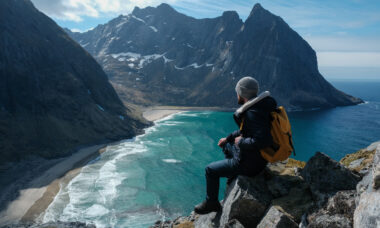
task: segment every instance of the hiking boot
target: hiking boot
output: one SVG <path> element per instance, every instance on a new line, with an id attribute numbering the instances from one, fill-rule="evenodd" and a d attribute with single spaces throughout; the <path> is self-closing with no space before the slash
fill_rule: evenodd
<path id="1" fill-rule="evenodd" d="M 200 204 L 196 205 L 194 209 L 194 212 L 198 214 L 207 214 L 211 212 L 216 212 L 221 210 L 222 208 L 219 202 L 220 201 L 209 201 L 205 200 Z"/>

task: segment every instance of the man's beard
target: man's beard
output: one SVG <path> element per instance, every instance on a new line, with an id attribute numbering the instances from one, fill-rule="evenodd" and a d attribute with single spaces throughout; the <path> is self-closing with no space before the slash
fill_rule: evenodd
<path id="1" fill-rule="evenodd" d="M 240 95 L 238 98 L 238 103 L 239 105 L 243 105 L 244 104 L 244 100 Z"/>

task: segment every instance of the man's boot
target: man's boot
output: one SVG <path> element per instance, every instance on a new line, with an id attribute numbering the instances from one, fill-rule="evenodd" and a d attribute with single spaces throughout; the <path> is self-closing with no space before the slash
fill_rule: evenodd
<path id="1" fill-rule="evenodd" d="M 220 201 L 208 201 L 206 200 L 194 207 L 194 212 L 198 214 L 207 214 L 211 212 L 216 212 L 221 210 L 222 208 L 219 202 Z"/>

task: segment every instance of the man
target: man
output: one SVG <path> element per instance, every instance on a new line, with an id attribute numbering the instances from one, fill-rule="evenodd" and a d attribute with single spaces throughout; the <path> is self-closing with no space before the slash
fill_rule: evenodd
<path id="1" fill-rule="evenodd" d="M 259 86 L 258 82 L 253 77 L 244 77 L 238 81 L 235 89 L 237 93 L 238 104 L 242 105 L 234 114 L 234 120 L 240 128 L 227 136 L 226 138 L 221 138 L 217 145 L 222 148 L 226 156 L 226 159 L 211 163 L 205 168 L 207 185 L 207 193 L 206 200 L 194 207 L 194 211 L 199 214 L 206 214 L 215 211 L 222 209 L 218 199 L 219 185 L 219 181 L 220 177 L 227 177 L 229 182 L 238 175 L 254 176 L 260 173 L 266 167 L 267 162 L 260 154 L 260 149 L 272 145 L 272 137 L 270 132 L 271 120 L 271 112 L 275 110 L 277 106 L 276 102 L 267 91 L 258 96 Z"/>

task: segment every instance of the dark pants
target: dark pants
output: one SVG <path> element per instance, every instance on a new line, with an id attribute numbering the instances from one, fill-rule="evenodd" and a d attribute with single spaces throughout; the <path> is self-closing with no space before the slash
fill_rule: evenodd
<path id="1" fill-rule="evenodd" d="M 210 163 L 205 169 L 206 175 L 207 189 L 207 193 L 206 200 L 209 201 L 218 201 L 218 198 L 220 178 L 221 177 L 233 178 L 242 173 L 239 165 L 239 161 L 236 161 L 238 160 L 231 158 L 233 159 L 226 159 Z"/>
<path id="2" fill-rule="evenodd" d="M 234 178 L 239 175 L 254 176 L 258 174 L 265 168 L 267 163 L 258 153 L 254 153 L 254 156 L 245 162 L 238 161 L 240 160 L 227 155 L 226 159 L 210 163 L 205 169 L 206 180 L 207 184 L 207 192 L 206 201 L 218 201 L 219 185 L 220 181 L 220 177 Z"/>

